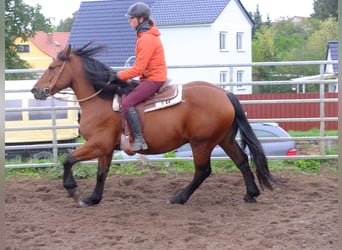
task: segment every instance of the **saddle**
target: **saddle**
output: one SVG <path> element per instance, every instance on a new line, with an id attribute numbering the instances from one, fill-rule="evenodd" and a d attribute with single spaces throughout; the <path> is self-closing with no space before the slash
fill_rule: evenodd
<path id="1" fill-rule="evenodd" d="M 136 108 L 139 113 L 142 112 L 148 112 L 153 111 L 175 105 L 181 102 L 182 100 L 182 85 L 172 85 L 171 86 L 170 81 L 166 81 L 154 95 L 148 98 L 144 101 L 140 103 L 136 106 Z M 114 97 L 112 106 L 114 111 L 119 112 L 121 112 L 121 107 L 122 97 L 117 95 L 114 96 Z"/>
<path id="2" fill-rule="evenodd" d="M 138 104 L 136 107 L 137 112 L 138 112 L 142 127 L 143 129 L 144 123 L 144 113 L 154 111 L 175 105 L 182 102 L 182 85 L 176 85 L 170 84 L 170 80 L 166 81 L 154 95 L 148 98 L 144 101 Z M 125 119 L 122 119 L 123 123 L 123 133 L 121 137 L 121 142 L 120 149 L 122 149 L 129 155 L 134 155 L 135 153 L 130 148 L 130 143 L 132 140 L 130 133 L 130 129 Z M 122 97 L 115 94 L 113 101 L 113 110 L 117 112 L 121 112 L 121 107 Z"/>

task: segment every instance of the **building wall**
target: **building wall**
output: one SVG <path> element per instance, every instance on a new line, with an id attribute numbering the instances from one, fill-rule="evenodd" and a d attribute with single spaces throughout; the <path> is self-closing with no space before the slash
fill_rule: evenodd
<path id="1" fill-rule="evenodd" d="M 200 65 L 240 63 L 251 63 L 251 24 L 238 5 L 235 0 L 232 0 L 213 24 L 206 24 L 195 26 L 159 26 L 161 33 L 161 38 L 164 46 L 166 59 L 168 66 L 183 65 Z M 237 71 L 243 71 L 243 77 L 242 81 L 251 81 L 252 77 L 251 67 L 235 67 L 231 73 L 228 68 L 215 67 L 217 68 L 183 69 L 168 69 L 168 75 L 175 83 L 184 83 L 196 80 L 202 80 L 217 84 L 220 84 L 220 72 L 224 70 L 227 74 L 227 81 L 237 81 Z M 219 44 L 219 39 L 221 30 L 227 32 L 227 51 L 220 51 Z M 243 33 L 243 49 L 238 52 L 236 48 L 236 35 L 237 31 Z M 242 86 L 239 88 L 234 87 L 233 92 L 244 94 L 251 93 L 251 86 Z"/>
<path id="2" fill-rule="evenodd" d="M 333 74 L 334 72 L 333 65 L 331 64 L 327 64 L 325 69 L 325 73 L 328 74 Z M 327 60 L 330 61 L 332 60 L 331 52 L 332 51 L 328 50 Z"/>
<path id="3" fill-rule="evenodd" d="M 30 47 L 30 52 L 28 53 L 18 53 L 19 57 L 23 60 L 27 61 L 30 64 L 31 68 L 35 68 L 39 69 L 43 68 L 47 68 L 52 61 L 52 58 L 47 55 L 38 48 L 31 42 L 29 41 L 25 41 L 25 42 L 20 39 L 16 39 L 14 44 L 28 44 Z"/>

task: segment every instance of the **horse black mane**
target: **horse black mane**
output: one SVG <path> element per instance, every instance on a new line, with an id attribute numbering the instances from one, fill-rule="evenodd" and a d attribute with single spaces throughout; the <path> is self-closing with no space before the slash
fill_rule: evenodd
<path id="1" fill-rule="evenodd" d="M 115 94 L 122 95 L 128 93 L 133 90 L 136 86 L 138 82 L 136 81 L 122 81 L 118 79 L 108 84 L 111 75 L 116 73 L 114 70 L 107 66 L 92 56 L 102 51 L 107 48 L 104 46 L 94 46 L 90 47 L 92 41 L 80 48 L 73 48 L 71 53 L 77 56 L 81 57 L 83 65 L 85 71 L 87 76 L 92 83 L 96 91 L 102 90 L 99 96 L 105 99 L 113 98 Z M 69 56 L 63 56 L 61 52 L 58 55 L 58 59 L 63 60 L 63 61 L 68 60 Z"/>

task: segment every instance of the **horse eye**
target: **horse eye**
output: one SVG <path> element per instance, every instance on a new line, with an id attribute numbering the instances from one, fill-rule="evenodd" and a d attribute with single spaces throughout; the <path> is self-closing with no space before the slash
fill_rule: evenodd
<path id="1" fill-rule="evenodd" d="M 49 66 L 48 69 L 49 70 L 51 71 L 55 69 L 55 67 L 51 66 Z"/>

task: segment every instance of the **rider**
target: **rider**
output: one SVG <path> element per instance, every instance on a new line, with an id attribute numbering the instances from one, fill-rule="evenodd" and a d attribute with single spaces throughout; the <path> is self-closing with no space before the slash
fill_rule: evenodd
<path id="1" fill-rule="evenodd" d="M 131 146 L 132 151 L 146 150 L 148 147 L 143 136 L 139 117 L 136 111 L 135 106 L 157 92 L 167 78 L 167 68 L 165 60 L 164 51 L 160 38 L 160 33 L 150 16 L 150 9 L 148 5 L 141 2 L 137 2 L 129 7 L 127 14 L 129 24 L 137 33 L 137 38 L 135 52 L 136 59 L 134 65 L 130 68 L 117 73 L 117 77 L 124 81 L 132 78 L 139 77 L 140 81 L 139 85 L 131 92 L 123 98 L 122 105 L 122 111 L 126 118 L 131 128 L 134 139 L 134 141 Z"/>

